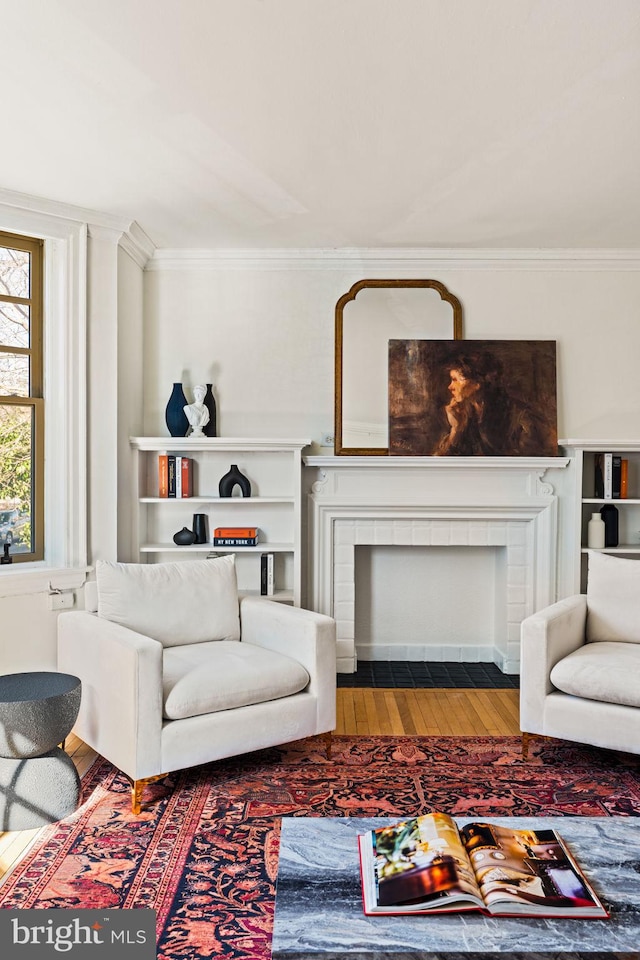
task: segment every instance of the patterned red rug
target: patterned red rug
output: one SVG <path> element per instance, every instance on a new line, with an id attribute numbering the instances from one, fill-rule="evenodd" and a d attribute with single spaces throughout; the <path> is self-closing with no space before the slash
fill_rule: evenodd
<path id="1" fill-rule="evenodd" d="M 515 815 L 640 815 L 640 773 L 636 759 L 560 742 L 534 742 L 529 762 L 521 761 L 519 738 L 336 737 L 331 761 L 326 760 L 321 742 L 307 741 L 185 771 L 149 788 L 145 798 L 156 799 L 138 818 L 130 813 L 130 784 L 108 762 L 99 759 L 83 779 L 83 804 L 73 816 L 48 828 L 0 888 L 1 908 L 62 907 L 124 908 L 151 907 L 158 911 L 158 960 L 196 960 L 220 956 L 257 960 L 269 958 L 281 816 L 408 816 L 440 809 L 454 815 L 492 816 Z"/>

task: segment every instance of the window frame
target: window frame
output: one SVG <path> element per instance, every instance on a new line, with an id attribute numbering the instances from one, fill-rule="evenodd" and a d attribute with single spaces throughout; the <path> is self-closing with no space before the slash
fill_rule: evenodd
<path id="1" fill-rule="evenodd" d="M 56 589 L 71 590 L 82 586 L 89 568 L 87 562 L 88 535 L 87 522 L 86 411 L 87 389 L 87 252 L 88 222 L 77 208 L 0 189 L 0 227 L 3 232 L 43 239 L 44 245 L 43 329 L 44 385 L 48 400 L 45 433 L 44 504 L 46 523 L 43 560 L 0 566 L 0 598 L 33 595 Z"/>
<path id="2" fill-rule="evenodd" d="M 0 344 L 0 354 L 15 354 L 29 357 L 29 391 L 27 396 L 0 395 L 0 405 L 32 409 L 31 480 L 31 493 L 30 516 L 32 524 L 31 551 L 24 553 L 11 553 L 13 563 L 26 563 L 43 560 L 45 552 L 45 466 L 45 409 L 44 386 L 44 331 L 43 308 L 44 280 L 44 242 L 42 238 L 25 236 L 0 230 L 0 247 L 22 250 L 30 254 L 29 297 L 19 297 L 0 293 L 0 302 L 26 305 L 30 308 L 29 325 L 29 347 L 23 347 Z"/>

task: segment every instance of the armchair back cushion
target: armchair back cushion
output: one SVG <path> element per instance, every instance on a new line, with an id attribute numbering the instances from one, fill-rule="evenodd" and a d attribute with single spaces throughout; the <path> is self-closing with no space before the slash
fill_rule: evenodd
<path id="1" fill-rule="evenodd" d="M 231 555 L 213 559 L 152 564 L 121 563 L 101 560 L 95 565 L 98 593 L 98 615 L 158 641 L 165 647 L 219 640 L 240 641 L 240 625 L 235 558 Z"/>
<path id="2" fill-rule="evenodd" d="M 640 643 L 640 618 L 639 614 L 640 582 L 640 562 L 589 550 L 588 559 L 587 610 L 586 638 L 587 642 L 607 641 Z"/>

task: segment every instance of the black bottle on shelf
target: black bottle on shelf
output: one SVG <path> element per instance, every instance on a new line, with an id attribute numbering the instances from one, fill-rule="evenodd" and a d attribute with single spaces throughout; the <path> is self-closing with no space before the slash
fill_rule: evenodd
<path id="1" fill-rule="evenodd" d="M 605 548 L 610 547 L 617 547 L 619 543 L 619 516 L 617 508 L 613 504 L 608 503 L 601 508 L 600 513 L 605 525 Z"/>

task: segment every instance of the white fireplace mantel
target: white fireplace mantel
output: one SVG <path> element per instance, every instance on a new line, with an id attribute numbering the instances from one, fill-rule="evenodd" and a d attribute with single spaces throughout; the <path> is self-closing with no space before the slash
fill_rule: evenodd
<path id="1" fill-rule="evenodd" d="M 304 458 L 309 484 L 309 530 L 312 607 L 337 619 L 339 671 L 352 672 L 356 665 L 355 608 L 355 547 L 364 545 L 439 546 L 483 546 L 504 548 L 506 559 L 505 611 L 500 612 L 505 624 L 489 655 L 484 650 L 477 659 L 491 659 L 507 672 L 519 671 L 519 628 L 521 619 L 556 599 L 557 511 L 556 478 L 570 463 L 570 458 L 515 458 L 361 457 L 309 456 Z"/>

